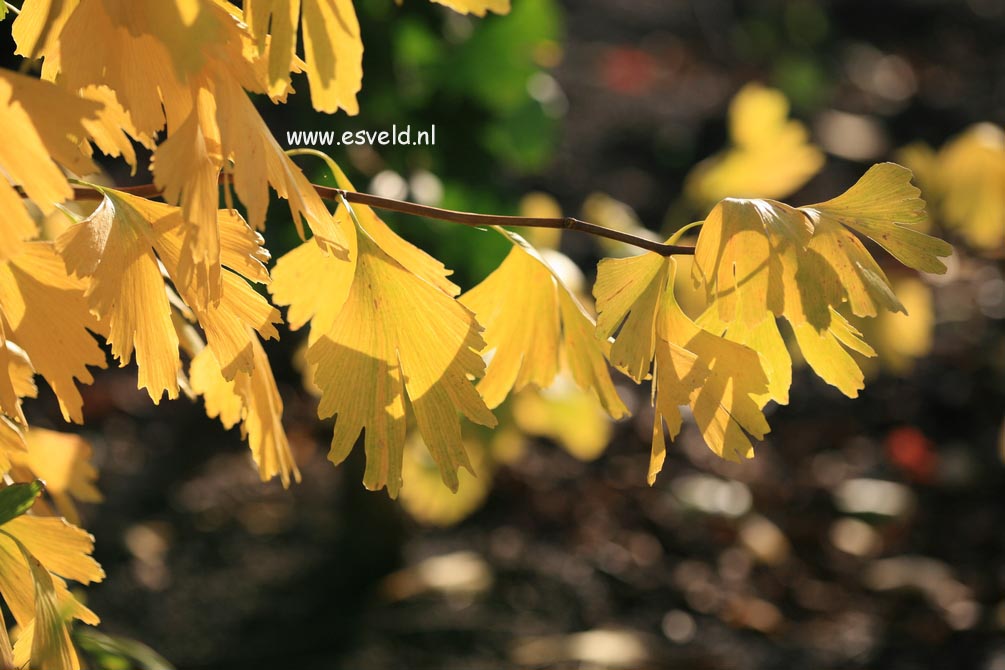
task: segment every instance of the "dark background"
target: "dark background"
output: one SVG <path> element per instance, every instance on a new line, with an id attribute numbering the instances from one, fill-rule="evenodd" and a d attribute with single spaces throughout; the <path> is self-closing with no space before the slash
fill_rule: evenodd
<path id="1" fill-rule="evenodd" d="M 135 369 L 106 371 L 85 391 L 86 435 L 93 443 L 105 502 L 83 512 L 109 578 L 84 594 L 108 633 L 139 639 L 184 669 L 333 668 L 723 668 L 973 668 L 1005 670 L 1005 519 L 1002 421 L 1005 408 L 1005 296 L 1001 261 L 958 245 L 959 259 L 946 279 L 929 283 L 936 315 L 930 352 L 897 374 L 876 365 L 862 397 L 849 401 L 802 367 L 796 370 L 790 405 L 771 409 L 772 430 L 751 462 L 736 466 L 717 460 L 687 423 L 654 487 L 645 486 L 651 416 L 644 409 L 618 426 L 603 456 L 583 463 L 549 440 L 531 440 L 523 452 L 484 476 L 492 483 L 483 506 L 457 525 L 440 529 L 420 524 L 384 495 L 363 490 L 360 454 L 336 470 L 325 458 L 331 427 L 315 419 L 315 404 L 291 362 L 303 333 L 286 333 L 268 348 L 286 401 L 286 423 L 305 481 L 289 490 L 259 481 L 236 431 L 225 432 L 187 400 L 153 406 L 135 387 Z M 828 155 L 825 169 L 786 201 L 799 205 L 836 196 L 869 167 L 915 139 L 937 147 L 972 123 L 1005 121 L 1005 6 L 997 0 L 868 2 L 515 0 L 511 16 L 472 20 L 418 1 L 365 0 L 358 3 L 366 48 L 360 118 L 316 116 L 304 94 L 263 113 L 282 141 L 287 129 L 350 130 L 436 123 L 438 146 L 334 152 L 363 190 L 380 189 L 435 175 L 448 208 L 516 214 L 521 196 L 534 190 L 552 194 L 567 214 L 578 215 L 588 194 L 601 191 L 631 206 L 647 227 L 665 233 L 704 214 L 681 197 L 685 174 L 727 142 L 726 111 L 730 97 L 748 80 L 778 87 Z M 490 272 L 507 250 L 490 236 L 442 223 L 389 217 L 401 232 L 444 261 L 466 289 Z M 827 128 L 834 110 L 866 118 L 881 141 L 855 160 L 847 158 L 847 139 Z M 561 248 L 591 277 L 602 252 L 592 240 L 565 235 Z M 274 258 L 297 242 L 282 207 L 274 208 L 267 235 Z M 53 398 L 45 396 L 27 407 L 33 424 L 59 427 Z M 649 390 L 622 383 L 624 395 L 643 407 Z M 5 26 L 0 53 L 12 51 Z"/>

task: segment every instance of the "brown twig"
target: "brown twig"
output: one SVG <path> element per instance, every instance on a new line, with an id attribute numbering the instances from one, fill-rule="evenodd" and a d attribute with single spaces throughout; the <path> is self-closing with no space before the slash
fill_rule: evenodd
<path id="1" fill-rule="evenodd" d="M 351 203 L 366 205 L 374 208 L 477 227 L 490 226 L 507 226 L 572 230 L 617 241 L 665 256 L 676 255 L 694 255 L 694 246 L 659 243 L 637 235 L 608 228 L 571 217 L 531 217 L 482 214 L 445 209 L 371 194 L 312 184 L 319 196 L 325 199 L 337 201 L 343 197 Z M 147 198 L 160 197 L 163 193 L 153 183 L 129 187 L 113 187 L 118 190 L 134 195 Z M 75 186 L 73 200 L 91 200 L 103 198 L 100 191 L 84 187 Z M 19 193 L 24 197 L 24 193 L 18 188 Z"/>

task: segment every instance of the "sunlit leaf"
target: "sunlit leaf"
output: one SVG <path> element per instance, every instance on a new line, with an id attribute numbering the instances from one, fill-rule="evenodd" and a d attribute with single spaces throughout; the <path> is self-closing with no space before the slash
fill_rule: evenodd
<path id="1" fill-rule="evenodd" d="M 4 213 L 0 220 L 0 262 L 18 253 L 20 243 L 35 236 L 37 228 L 10 182 L 23 188 L 26 195 L 46 214 L 52 212 L 56 204 L 71 198 L 72 190 L 57 162 L 81 175 L 95 169 L 76 141 L 85 136 L 84 121 L 96 121 L 100 104 L 73 96 L 48 82 L 44 82 L 0 68 L 0 173 L 7 178 L 0 178 L 0 207 Z"/>
<path id="2" fill-rule="evenodd" d="M 979 249 L 988 250 L 1001 250 L 1005 245 L 1005 131 L 1001 126 L 987 123 L 973 125 L 944 146 L 937 154 L 934 187 L 941 206 L 941 212 L 947 223 L 959 230 L 968 243 Z"/>
<path id="3" fill-rule="evenodd" d="M 688 406 L 706 444 L 721 457 L 731 460 L 751 457 L 753 453 L 751 438 L 760 439 L 770 430 L 761 410 L 762 400 L 769 391 L 768 380 L 757 352 L 701 328 L 683 313 L 673 294 L 676 261 L 651 253 L 632 258 L 601 261 L 595 291 L 599 308 L 598 334 L 603 337 L 616 333 L 611 352 L 612 361 L 628 370 L 633 378 L 641 381 L 652 368 L 653 400 L 655 415 L 649 481 L 653 482 L 665 459 L 665 436 L 675 437 L 683 424 L 679 406 Z"/>
<path id="4" fill-rule="evenodd" d="M 729 129 L 732 146 L 697 165 L 687 177 L 685 191 L 691 200 L 701 206 L 709 206 L 725 197 L 754 198 L 773 198 L 785 196 L 797 190 L 819 171 L 824 161 L 822 152 L 808 141 L 808 133 L 802 123 L 788 119 L 789 105 L 782 92 L 753 83 L 741 89 L 732 100 L 729 110 Z"/>
<path id="5" fill-rule="evenodd" d="M 601 344 L 593 335 L 594 323 L 540 255 L 516 234 L 503 231 L 514 245 L 502 264 L 482 282 L 459 298 L 484 327 L 485 353 L 490 355 L 485 377 L 478 382 L 478 390 L 489 408 L 495 408 L 513 391 L 519 391 L 530 385 L 540 389 L 550 386 L 560 368 L 560 360 L 568 361 L 576 381 L 585 390 L 593 390 L 610 413 L 618 419 L 628 413 L 611 383 Z"/>
<path id="6" fill-rule="evenodd" d="M 171 319 L 171 310 L 160 263 L 206 333 L 207 344 L 215 354 L 225 378 L 252 370 L 256 333 L 267 338 L 278 337 L 279 313 L 237 273 L 249 271 L 249 278 L 259 281 L 268 279 L 261 262 L 260 239 L 235 212 L 222 211 L 215 220 L 222 246 L 221 296 L 217 303 L 204 304 L 198 300 L 198 286 L 184 268 L 187 258 L 183 252 L 187 227 L 178 208 L 107 189 L 104 200 L 91 216 L 62 235 L 57 243 L 69 269 L 78 275 L 91 278 L 87 294 L 92 308 L 109 326 L 108 337 L 113 355 L 126 365 L 135 349 L 139 371 L 139 383 L 157 403 L 165 391 L 170 399 L 178 396 L 179 341 Z"/>
<path id="7" fill-rule="evenodd" d="M 76 508 L 76 502 L 99 502 L 103 499 L 96 487 L 97 471 L 91 462 L 92 449 L 89 443 L 79 435 L 64 433 L 33 427 L 26 435 L 26 451 L 14 455 L 13 460 L 17 467 L 15 477 L 25 472 L 44 480 L 47 494 L 55 504 L 58 511 L 72 523 L 79 523 L 79 515 Z"/>
<path id="8" fill-rule="evenodd" d="M 751 438 L 760 439 L 770 430 L 758 399 L 769 391 L 768 380 L 756 351 L 702 329 L 681 310 L 670 290 L 663 293 L 657 328 L 658 338 L 654 370 L 654 405 L 657 411 L 656 423 L 665 419 L 672 438 L 680 424 L 679 414 L 673 405 L 688 405 L 706 444 L 718 455 L 728 460 L 753 457 Z M 662 448 L 662 425 L 654 428 L 654 462 L 650 469 L 650 480 L 655 476 L 654 465 L 661 460 L 658 456 Z M 676 269 L 676 263 L 671 258 L 669 262 L 671 281 Z"/>
<path id="9" fill-rule="evenodd" d="M 946 265 L 938 258 L 952 255 L 952 247 L 944 241 L 919 232 L 913 226 L 926 220 L 925 205 L 917 188 L 911 184 L 911 172 L 904 167 L 891 163 L 873 165 L 851 188 L 838 197 L 819 204 L 800 208 L 813 218 L 829 218 L 873 240 L 906 266 L 920 271 L 941 274 L 946 271 Z"/>
<path id="10" fill-rule="evenodd" d="M 214 353 L 208 346 L 193 359 L 189 373 L 193 391 L 204 398 L 207 414 L 218 419 L 228 429 L 240 422 L 242 434 L 248 441 L 254 461 L 258 465 L 260 477 L 264 481 L 279 475 L 285 487 L 293 480 L 300 482 L 300 473 L 293 458 L 285 431 L 282 425 L 283 404 L 268 360 L 260 343 L 253 338 L 253 365 L 249 371 L 238 372 L 231 381 L 225 378 Z"/>
<path id="11" fill-rule="evenodd" d="M 296 280 L 287 274 L 294 265 L 280 260 L 275 270 L 274 299 L 302 316 L 311 315 L 320 304 L 319 295 L 327 295 L 329 287 L 318 281 L 325 278 L 333 282 L 333 292 L 342 303 L 340 311 L 327 313 L 331 321 L 312 324 L 311 342 L 306 358 L 313 372 L 313 381 L 321 390 L 320 417 L 336 416 L 330 459 L 338 464 L 348 455 L 361 431 L 365 430 L 366 468 L 363 482 L 370 490 L 385 487 L 395 497 L 400 489 L 402 453 L 406 424 L 406 397 L 419 431 L 440 469 L 445 483 L 456 490 L 458 467 L 470 467 L 462 444 L 458 413 L 486 426 L 496 422 L 468 378 L 484 375 L 484 364 L 478 352 L 485 346 L 473 315 L 447 293 L 413 272 L 383 247 L 402 247 L 386 227 L 358 214 L 357 248 L 353 263 L 327 256 L 332 270 L 295 289 Z M 413 247 L 408 262 L 429 273 L 435 266 Z M 353 384 L 345 384 L 346 379 L 359 380 Z"/>
<path id="12" fill-rule="evenodd" d="M 354 116 L 359 110 L 356 96 L 361 87 L 363 46 L 355 10 L 350 0 L 294 0 L 287 2 L 272 0 L 249 0 L 245 5 L 245 14 L 251 30 L 260 48 L 264 48 L 266 33 L 271 34 L 271 50 L 268 71 L 270 86 L 287 83 L 296 59 L 298 22 L 303 43 L 304 61 L 314 108 L 322 112 L 333 113 L 341 109 Z"/>
<path id="13" fill-rule="evenodd" d="M 82 423 L 82 399 L 75 382 L 91 383 L 94 379 L 86 366 L 105 367 L 105 355 L 88 329 L 97 329 L 97 322 L 90 313 L 85 295 L 86 283 L 69 275 L 63 261 L 49 242 L 32 242 L 24 245 L 17 256 L 0 265 L 0 311 L 10 328 L 5 337 L 21 347 L 27 354 L 35 371 L 43 377 L 56 394 L 64 419 Z"/>

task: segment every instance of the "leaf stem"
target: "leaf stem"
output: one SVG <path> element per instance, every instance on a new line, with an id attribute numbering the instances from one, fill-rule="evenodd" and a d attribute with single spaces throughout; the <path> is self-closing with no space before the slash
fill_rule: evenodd
<path id="1" fill-rule="evenodd" d="M 483 214 L 445 209 L 376 195 L 316 184 L 311 184 L 321 198 L 338 202 L 343 198 L 350 203 L 366 205 L 374 208 L 476 227 L 503 226 L 561 229 L 571 230 L 614 240 L 665 256 L 676 255 L 693 255 L 695 247 L 657 242 L 625 232 L 612 229 L 571 217 L 533 217 Z M 154 183 L 129 187 L 110 187 L 136 196 L 149 198 L 162 196 L 162 192 Z M 74 200 L 94 200 L 102 197 L 99 191 L 87 186 L 74 186 Z M 228 181 L 230 176 L 222 176 L 223 180 Z"/>

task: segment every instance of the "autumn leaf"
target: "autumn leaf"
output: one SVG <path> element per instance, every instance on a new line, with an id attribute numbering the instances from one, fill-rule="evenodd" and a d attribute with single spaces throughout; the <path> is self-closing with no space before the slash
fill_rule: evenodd
<path id="1" fill-rule="evenodd" d="M 356 245 L 350 262 L 299 248 L 277 262 L 272 289 L 275 302 L 290 306 L 291 326 L 296 327 L 309 317 L 314 316 L 307 358 L 313 381 L 321 390 L 319 417 L 337 416 L 329 459 L 338 464 L 348 455 L 361 431 L 365 431 L 366 468 L 363 482 L 370 490 L 385 487 L 393 498 L 401 486 L 402 453 L 406 431 L 406 401 L 418 429 L 440 469 L 444 482 L 453 490 L 458 486 L 457 468 L 471 468 L 462 443 L 458 413 L 482 425 L 494 425 L 496 421 L 468 378 L 484 375 L 484 364 L 478 352 L 485 348 L 475 317 L 440 286 L 455 288 L 439 273 L 436 285 L 424 278 L 436 272 L 437 263 L 393 234 L 367 207 L 355 213 L 342 203 L 355 225 Z M 312 260 L 323 267 L 305 284 L 297 261 Z M 335 308 L 322 310 L 323 297 L 331 296 Z M 391 256 L 387 248 L 408 252 Z M 345 379 L 359 380 L 359 384 L 347 385 Z"/>
<path id="2" fill-rule="evenodd" d="M 906 266 L 924 272 L 942 274 L 946 272 L 946 265 L 938 258 L 952 255 L 952 247 L 944 241 L 919 232 L 913 226 L 926 221 L 925 204 L 920 197 L 920 191 L 911 184 L 911 172 L 902 166 L 891 163 L 873 165 L 846 193 L 820 204 L 800 208 L 814 220 L 829 219 L 870 238 Z"/>
<path id="3" fill-rule="evenodd" d="M 460 297 L 460 301 L 471 310 L 484 327 L 485 353 L 490 356 L 485 376 L 478 383 L 478 390 L 489 408 L 495 408 L 513 391 L 518 392 L 528 386 L 547 388 L 554 380 L 563 360 L 568 362 L 577 384 L 585 390 L 593 390 L 609 413 L 617 419 L 627 415 L 627 410 L 618 397 L 610 378 L 601 343 L 593 336 L 594 322 L 584 311 L 578 300 L 558 278 L 542 256 L 514 232 L 499 230 L 514 246 L 501 265 L 481 283 Z"/>
<path id="4" fill-rule="evenodd" d="M 606 259 L 599 264 L 595 293 L 599 310 L 598 337 L 616 337 L 611 349 L 611 360 L 637 380 L 646 378 L 651 369 L 653 402 L 655 413 L 649 481 L 653 482 L 664 461 L 666 434 L 672 439 L 678 434 L 683 421 L 679 406 L 688 406 L 707 446 L 718 455 L 729 460 L 752 457 L 753 453 L 751 438 L 761 439 L 769 430 L 758 400 L 769 392 L 768 380 L 757 352 L 701 328 L 681 310 L 672 292 L 677 261 L 652 253 L 623 259 Z"/>
<path id="5" fill-rule="evenodd" d="M 313 106 L 320 112 L 333 113 L 341 109 L 352 115 L 358 114 L 359 109 L 356 96 L 361 87 L 363 46 L 357 17 L 351 0 L 294 0 L 290 2 L 276 2 L 272 0 L 249 0 L 245 5 L 245 17 L 260 49 L 264 48 L 267 31 L 271 34 L 271 50 L 268 71 L 270 86 L 288 82 L 296 57 L 298 18 L 303 46 L 304 60 Z"/>
<path id="6" fill-rule="evenodd" d="M 105 367 L 105 354 L 87 329 L 97 329 L 97 321 L 89 312 L 85 295 L 86 283 L 68 274 L 63 262 L 50 242 L 31 242 L 23 245 L 20 253 L 9 261 L 0 263 L 0 314 L 7 325 L 3 329 L 9 342 L 16 343 L 27 354 L 33 369 L 45 379 L 57 396 L 64 419 L 82 423 L 82 399 L 75 382 L 91 383 L 94 379 L 86 366 Z"/>
<path id="7" fill-rule="evenodd" d="M 911 145 L 900 151 L 904 161 L 918 176 L 920 184 L 927 197 L 937 203 L 939 212 L 946 224 L 959 232 L 967 243 L 980 250 L 995 251 L 1005 246 L 1005 130 L 1000 125 L 984 122 L 969 127 L 948 142 L 936 153 L 926 146 Z"/>
<path id="8" fill-rule="evenodd" d="M 66 268 L 76 276 L 89 279 L 86 294 L 90 308 L 107 326 L 107 338 L 113 355 L 123 367 L 129 363 L 135 350 L 139 373 L 138 388 L 145 388 L 156 404 L 165 392 L 170 400 L 178 396 L 178 375 L 181 367 L 178 355 L 178 340 L 171 322 L 170 309 L 163 279 L 153 247 L 153 224 L 139 198 L 109 191 L 103 201 L 90 217 L 68 229 L 56 242 L 56 248 L 65 260 Z M 165 209 L 162 215 L 174 218 L 178 215 Z M 149 208 L 168 207 L 149 202 Z"/>
<path id="9" fill-rule="evenodd" d="M 190 382 L 195 393 L 203 396 L 208 416 L 218 419 L 228 429 L 240 422 L 242 435 L 247 441 L 263 482 L 279 475 L 284 486 L 289 486 L 291 479 L 300 482 L 300 473 L 293 458 L 282 423 L 283 405 L 270 364 L 260 343 L 253 339 L 253 364 L 250 370 L 238 372 L 230 381 L 224 376 L 214 352 L 208 346 L 193 358 L 189 372 Z"/>
<path id="10" fill-rule="evenodd" d="M 103 499 L 96 487 L 97 471 L 91 461 L 92 449 L 90 444 L 79 435 L 59 432 L 36 427 L 27 432 L 26 441 L 27 450 L 13 454 L 14 469 L 13 476 L 21 481 L 29 476 L 37 477 L 45 482 L 45 492 L 51 499 L 59 513 L 72 523 L 79 524 L 79 514 L 75 502 L 97 503 Z"/>
<path id="11" fill-rule="evenodd" d="M 686 178 L 685 192 L 694 203 L 707 207 L 725 197 L 749 198 L 773 198 L 785 196 L 797 190 L 819 171 L 824 161 L 822 152 L 808 141 L 808 133 L 802 123 L 788 119 L 789 105 L 782 92 L 753 83 L 743 87 L 731 101 L 728 116 L 731 147 L 697 165 Z"/>
<path id="12" fill-rule="evenodd" d="M 62 519 L 21 514 L 0 525 L 0 593 L 22 631 L 14 649 L 14 660 L 18 667 L 25 667 L 29 662 L 35 667 L 76 670 L 80 666 L 69 638 L 67 623 L 73 617 L 92 624 L 98 623 L 97 617 L 70 594 L 62 578 L 71 579 L 84 584 L 102 580 L 105 574 L 90 555 L 93 550 L 93 537 Z"/>
<path id="13" fill-rule="evenodd" d="M 12 184 L 22 187 L 26 195 L 46 214 L 53 212 L 55 205 L 72 197 L 72 189 L 60 168 L 60 164 L 80 174 L 93 171 L 94 167 L 81 150 L 75 139 L 85 137 L 84 122 L 97 119 L 100 104 L 78 98 L 51 84 L 0 68 L 0 171 L 8 178 L 0 179 L 0 207 L 5 214 L 0 219 L 0 262 L 16 254 L 22 241 L 32 238 L 37 234 L 37 226 L 27 212 Z"/>
<path id="14" fill-rule="evenodd" d="M 638 383 L 647 377 L 656 347 L 656 321 L 662 294 L 666 291 L 670 266 L 666 259 L 654 253 L 621 259 L 604 259 L 599 263 L 597 279 L 593 290 L 598 309 L 597 336 L 606 340 L 617 333 L 609 354 L 611 363 Z"/>
<path id="15" fill-rule="evenodd" d="M 713 314 L 703 318 L 729 340 L 755 344 L 750 338 L 756 333 L 772 360 L 772 398 L 781 402 L 787 395 L 785 383 L 778 375 L 786 360 L 779 348 L 779 339 L 764 320 L 783 315 L 792 325 L 799 346 L 817 374 L 853 398 L 863 386 L 863 374 L 847 349 L 869 356 L 874 353 L 838 311 L 845 304 L 854 316 L 873 317 L 884 311 L 905 311 L 884 272 L 855 233 L 867 236 L 909 267 L 928 272 L 945 272 L 945 265 L 938 259 L 953 252 L 948 244 L 914 229 L 925 218 L 924 203 L 910 181 L 910 170 L 888 162 L 874 166 L 843 195 L 823 203 L 796 208 L 769 200 L 724 200 L 715 207 L 704 222 L 695 250 L 694 277 L 705 286 Z"/>

